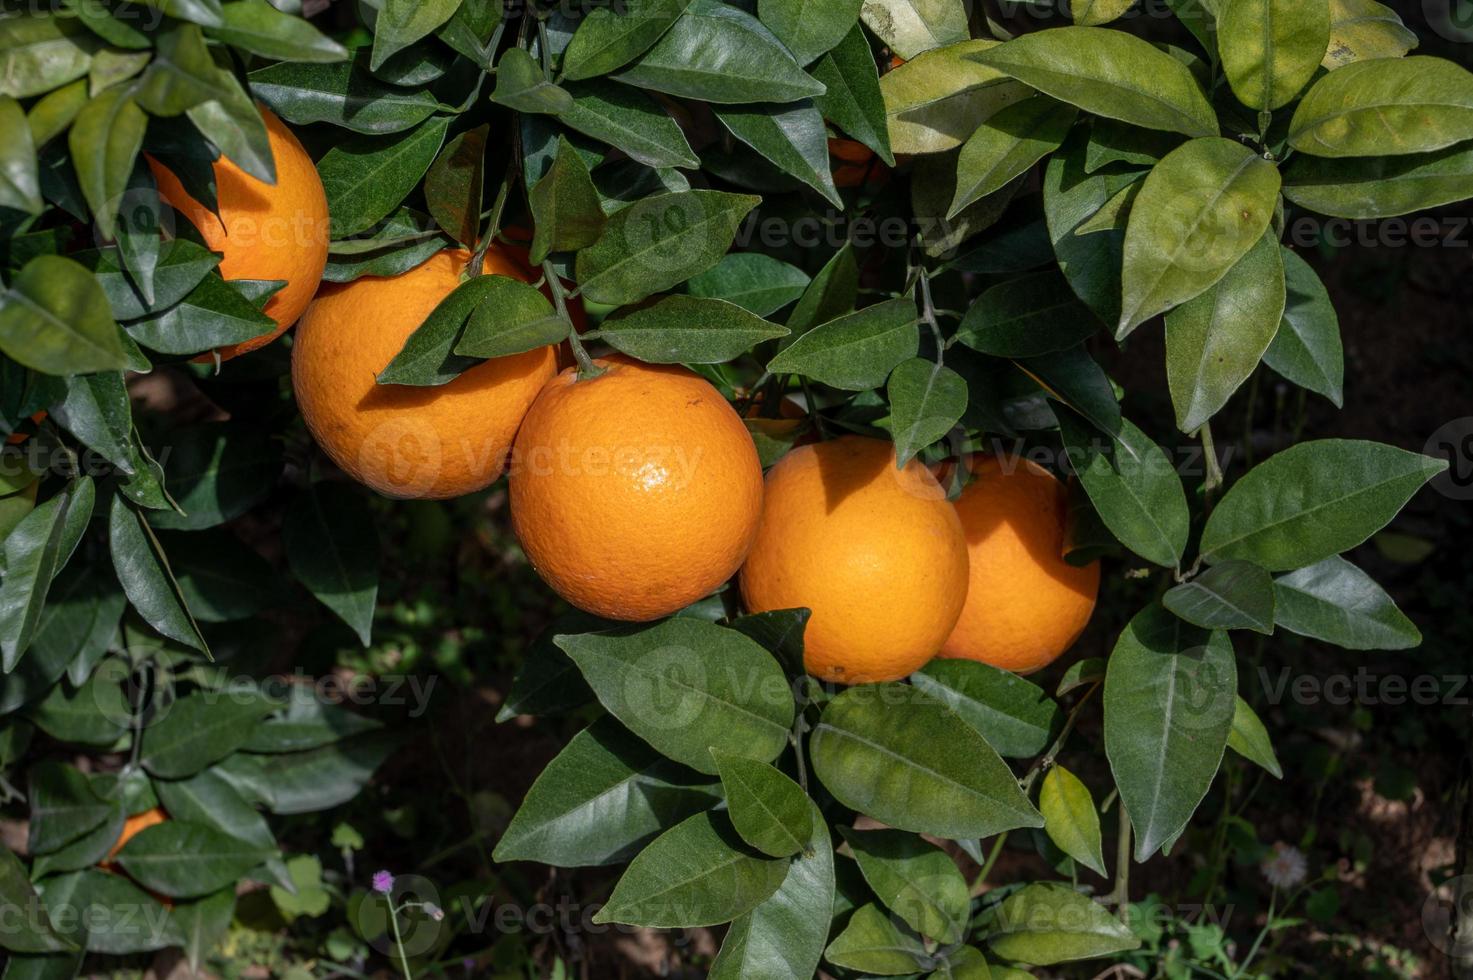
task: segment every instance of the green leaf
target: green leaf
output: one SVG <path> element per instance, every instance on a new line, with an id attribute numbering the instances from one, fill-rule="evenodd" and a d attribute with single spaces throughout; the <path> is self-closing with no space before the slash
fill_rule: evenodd
<path id="1" fill-rule="evenodd" d="M 802 70 L 784 46 L 763 25 L 744 11 L 712 0 L 696 0 L 647 52 L 615 78 L 632 86 L 717 104 L 760 102 L 785 103 L 824 94 L 824 86 Z"/>
<path id="2" fill-rule="evenodd" d="M 107 820 L 112 806 L 97 795 L 86 776 L 71 766 L 49 760 L 34 763 L 29 770 L 29 787 L 30 819 L 28 827 L 28 848 L 31 854 L 47 854 L 75 841 Z"/>
<path id="3" fill-rule="evenodd" d="M 1397 607 L 1391 597 L 1364 572 L 1337 555 L 1275 580 L 1276 623 L 1289 631 L 1353 650 L 1410 649 L 1420 645 L 1422 638 L 1417 628 Z"/>
<path id="4" fill-rule="evenodd" d="M 1005 357 L 1033 357 L 1074 348 L 1099 330 L 1099 322 L 1087 307 L 1079 301 L 1058 271 L 1044 271 L 999 284 L 988 289 L 967 311 L 955 336 L 959 342 L 982 353 Z"/>
<path id="5" fill-rule="evenodd" d="M 1184 64 L 1140 38 L 1118 30 L 1084 26 L 1071 26 L 1033 32 L 971 56 L 973 60 L 997 69 L 1046 94 L 1091 113 L 1149 129 L 1176 132 L 1192 137 L 1215 136 L 1219 130 L 1216 116 L 1191 71 Z"/>
<path id="6" fill-rule="evenodd" d="M 966 413 L 968 402 L 968 387 L 963 377 L 944 365 L 915 357 L 898 365 L 891 374 L 887 386 L 887 397 L 891 407 L 890 427 L 896 450 L 897 468 L 902 468 L 926 447 L 947 436 Z"/>
<path id="7" fill-rule="evenodd" d="M 824 956 L 832 965 L 872 975 L 890 976 L 913 975 L 931 963 L 931 958 L 919 937 L 909 930 L 904 930 L 876 904 L 866 904 L 856 910 L 843 930 L 826 949 Z"/>
<path id="8" fill-rule="evenodd" d="M 160 353 L 190 355 L 245 341 L 271 333 L 276 329 L 277 324 L 243 293 L 239 284 L 224 281 L 220 276 L 207 274 L 191 292 L 177 303 L 162 311 L 127 324 L 125 329 L 130 337 L 143 346 Z"/>
<path id="9" fill-rule="evenodd" d="M 12 14 L 0 21 L 0 95 L 23 99 L 46 93 L 87 74 L 96 44 L 95 39 L 77 18 L 32 14 Z"/>
<path id="10" fill-rule="evenodd" d="M 473 365 L 473 359 L 453 353 L 471 317 L 486 306 L 485 301 L 498 295 L 503 299 L 513 296 L 522 297 L 523 313 L 532 308 L 522 292 L 498 281 L 508 278 L 482 275 L 462 282 L 437 305 L 405 342 L 402 348 L 377 376 L 377 383 L 422 386 L 437 386 L 447 384 Z M 492 326 L 495 310 L 488 309 L 483 316 L 482 332 Z"/>
<path id="11" fill-rule="evenodd" d="M 691 296 L 725 301 L 736 305 L 759 317 L 769 316 L 801 296 L 810 281 L 809 276 L 797 267 L 759 252 L 728 253 L 717 265 L 687 282 L 686 289 Z"/>
<path id="12" fill-rule="evenodd" d="M 654 840 L 633 861 L 618 882 L 607 904 L 593 917 L 596 924 L 611 922 L 660 928 L 708 926 L 725 923 L 749 911 L 774 894 L 786 876 L 787 862 L 752 856 L 722 811 L 709 811 L 689 817 Z"/>
<path id="13" fill-rule="evenodd" d="M 271 492 L 282 469 L 281 450 L 264 431 L 231 423 L 211 423 L 174 430 L 170 435 L 170 449 L 165 470 L 169 487 L 182 512 L 163 511 L 150 515 L 151 526 L 167 530 L 199 530 L 220 525 L 243 514 Z"/>
<path id="14" fill-rule="evenodd" d="M 46 880 L 43 884 L 43 901 L 52 907 L 68 910 L 69 935 L 93 953 L 116 956 L 156 951 L 181 942 L 167 909 L 158 901 L 122 875 L 90 869 Z"/>
<path id="15" fill-rule="evenodd" d="M 987 942 L 992 952 L 1001 959 L 1045 966 L 1076 960 L 1096 958 L 1138 948 L 1142 942 L 1103 905 L 1063 884 L 1053 883 L 1033 883 L 1008 897 L 998 908 Z"/>
<path id="16" fill-rule="evenodd" d="M 151 301 L 141 294 L 124 268 L 120 250 L 111 248 L 74 253 L 71 257 L 91 271 L 106 296 L 115 317 L 119 320 L 136 320 L 152 313 L 165 311 L 186 298 L 221 261 L 220 256 L 189 240 L 177 238 L 162 244 L 152 278 L 154 295 Z"/>
<path id="17" fill-rule="evenodd" d="M 732 824 L 745 842 L 762 853 L 775 858 L 789 857 L 805 849 L 812 834 L 812 805 L 803 789 L 796 783 L 771 765 L 713 748 L 711 752 L 719 773 Z"/>
<path id="18" fill-rule="evenodd" d="M 37 506 L 22 519 L 3 541 L 5 578 L 0 586 L 0 658 L 3 662 L 3 672 L 9 674 L 30 646 L 38 628 L 52 581 L 70 559 L 91 517 L 95 500 L 95 486 L 90 478 L 83 477 L 70 489 Z"/>
<path id="19" fill-rule="evenodd" d="M 113 497 L 109 521 L 110 548 L 115 571 L 129 601 L 155 630 L 167 637 L 208 654 L 208 647 L 186 605 L 171 571 L 146 518 L 121 495 Z"/>
<path id="20" fill-rule="evenodd" d="M 1067 411 L 1057 412 L 1067 456 L 1096 511 L 1111 533 L 1131 550 L 1147 560 L 1169 568 L 1178 566 L 1185 551 L 1190 528 L 1190 517 L 1184 488 L 1171 458 L 1132 423 L 1122 418 L 1117 440 L 1105 441 L 1085 427 L 1078 417 Z"/>
<path id="21" fill-rule="evenodd" d="M 726 254 L 745 215 L 761 201 L 759 197 L 714 191 L 694 190 L 648 197 L 616 213 L 609 220 L 600 241 L 578 253 L 576 264 L 577 279 L 586 300 L 613 305 L 624 305 L 664 291 L 714 266 Z"/>
<path id="22" fill-rule="evenodd" d="M 598 191 L 581 156 L 565 137 L 559 135 L 557 153 L 550 168 L 528 193 L 534 224 L 534 238 L 530 254 L 532 263 L 540 265 L 551 252 L 575 251 L 594 244 L 602 234 L 606 221 Z"/>
<path id="23" fill-rule="evenodd" d="M 1264 363 L 1292 382 L 1327 397 L 1338 407 L 1343 404 L 1344 357 L 1338 317 L 1325 287 L 1309 264 L 1297 254 L 1286 248 L 1282 252 L 1287 284 L 1287 302 L 1283 318 L 1273 342 L 1263 356 Z"/>
<path id="24" fill-rule="evenodd" d="M 405 133 L 386 139 L 355 135 L 335 143 L 317 164 L 329 206 L 332 238 L 337 238 L 363 232 L 394 211 L 425 174 L 441 148 L 450 120 L 447 116 L 430 119 Z"/>
<path id="25" fill-rule="evenodd" d="M 690 4 L 690 0 L 626 0 L 619 8 L 596 7 L 584 16 L 563 54 L 563 73 L 569 80 L 582 80 L 617 71 L 653 46 L 676 21 Z"/>
<path id="26" fill-rule="evenodd" d="M 104 562 L 70 564 L 56 579 L 38 623 L 33 643 L 32 659 L 39 658 L 48 663 L 69 664 L 73 683 L 83 683 L 115 637 L 127 601 L 110 567 Z"/>
<path id="27" fill-rule="evenodd" d="M 947 216 L 953 218 L 969 205 L 999 190 L 1060 146 L 1069 133 L 1078 111 L 1074 106 L 1043 96 L 1024 99 L 1001 110 L 980 125 L 964 145 L 959 156 L 956 191 Z"/>
<path id="28" fill-rule="evenodd" d="M 600 329 L 602 339 L 617 350 L 649 363 L 717 364 L 731 361 L 761 342 L 787 336 L 787 328 L 773 324 L 725 300 L 671 294 L 647 306 L 605 320 Z"/>
<path id="29" fill-rule="evenodd" d="M 202 690 L 177 700 L 143 734 L 141 764 L 153 775 L 163 779 L 182 779 L 192 776 L 235 752 L 248 741 L 256 724 L 278 706 L 252 687 L 241 686 L 211 691 Z"/>
<path id="30" fill-rule="evenodd" d="M 1012 758 L 1032 758 L 1043 753 L 1062 725 L 1063 717 L 1059 708 L 1037 685 L 1013 673 L 977 661 L 937 658 L 909 678 L 914 686 L 943 703 L 983 736 L 1000 755 Z"/>
<path id="31" fill-rule="evenodd" d="M 1267 571 L 1251 562 L 1228 561 L 1209 569 L 1196 578 L 1172 588 L 1163 595 L 1163 605 L 1186 622 L 1208 629 L 1247 629 L 1270 635 L 1274 629 L 1275 597 L 1273 580 Z"/>
<path id="32" fill-rule="evenodd" d="M 384 0 L 375 21 L 371 68 L 376 70 L 391 56 L 428 35 L 444 24 L 456 13 L 461 0 Z"/>
<path id="33" fill-rule="evenodd" d="M 857 25 L 863 0 L 759 0 L 758 11 L 761 21 L 773 31 L 800 64 L 807 65 L 839 44 Z"/>
<path id="34" fill-rule="evenodd" d="M 793 176 L 815 190 L 836 207 L 844 207 L 830 170 L 826 130 L 822 116 L 812 100 L 802 100 L 785 106 L 740 106 L 714 110 L 717 118 L 737 139 L 746 144 L 785 173 Z"/>
<path id="35" fill-rule="evenodd" d="M 1070 6 L 1070 12 L 1075 23 L 1084 26 L 1099 26 L 1121 18 L 1134 4 L 1136 0 L 1076 0 Z"/>
<path id="36" fill-rule="evenodd" d="M 1407 28 L 1394 10 L 1374 0 L 1330 0 L 1331 20 L 1330 42 L 1322 63 L 1326 69 L 1333 70 L 1353 62 L 1375 58 L 1401 58 L 1419 44 L 1416 34 Z"/>
<path id="37" fill-rule="evenodd" d="M 496 85 L 491 97 L 493 101 L 521 112 L 539 114 L 558 114 L 572 106 L 572 97 L 568 91 L 548 80 L 540 67 L 526 50 L 513 46 L 504 52 L 497 67 Z"/>
<path id="38" fill-rule="evenodd" d="M 191 970 L 198 973 L 205 958 L 224 938 L 229 931 L 236 907 L 236 893 L 234 888 L 226 887 L 211 895 L 195 901 L 176 903 L 170 911 L 170 918 L 180 935 L 185 956 Z"/>
<path id="39" fill-rule="evenodd" d="M 422 123 L 442 105 L 428 89 L 408 89 L 384 83 L 369 73 L 365 57 L 360 56 L 352 61 L 327 64 L 278 63 L 253 71 L 249 77 L 252 93 L 285 120 L 300 126 L 324 122 L 362 134 L 388 134 L 405 131 Z"/>
<path id="40" fill-rule="evenodd" d="M 1264 724 L 1248 703 L 1239 696 L 1236 700 L 1232 726 L 1227 743 L 1236 753 L 1260 766 L 1278 779 L 1282 779 L 1283 773 Z"/>
<path id="41" fill-rule="evenodd" d="M 260 778 L 269 788 L 268 807 L 275 814 L 293 814 L 330 810 L 354 798 L 397 744 L 397 736 L 387 732 L 373 732 L 310 751 L 272 756 L 268 768 L 260 772 Z M 238 754 L 220 764 L 224 771 L 243 756 Z"/>
<path id="42" fill-rule="evenodd" d="M 1099 432 L 1113 438 L 1119 435 L 1121 427 L 1120 408 L 1111 380 L 1089 354 L 1083 345 L 1072 349 L 1038 357 L 1015 360 L 1015 365 L 1041 386 L 1047 395 L 1072 409 L 1092 424 Z"/>
<path id="43" fill-rule="evenodd" d="M 785 746 L 795 707 L 779 666 L 766 651 L 741 633 L 693 619 L 675 618 L 646 629 L 557 637 L 554 642 L 573 659 L 605 708 L 631 730 L 667 757 L 710 775 L 717 771 L 708 749 L 714 746 L 764 762 L 775 759 Z"/>
<path id="44" fill-rule="evenodd" d="M 853 244 L 846 242 L 825 264 L 809 283 L 786 321 L 792 334 L 779 348 L 789 346 L 796 338 L 819 324 L 828 322 L 853 310 L 858 298 L 859 269 Z"/>
<path id="45" fill-rule="evenodd" d="M 1325 56 L 1330 40 L 1331 18 L 1329 0 L 1221 0 L 1218 33 L 1223 68 L 1234 93 L 1242 103 L 1252 109 L 1271 111 L 1286 105 L 1308 84 Z"/>
<path id="46" fill-rule="evenodd" d="M 769 362 L 768 370 L 774 373 L 797 373 L 828 385 L 848 390 L 861 391 L 879 387 L 900 363 L 916 356 L 919 345 L 918 318 L 914 300 L 908 296 L 880 303 L 829 321 L 804 333 Z"/>
<path id="47" fill-rule="evenodd" d="M 1280 186 L 1278 168 L 1248 148 L 1232 140 L 1216 137 L 1192 140 L 1170 153 L 1152 170 L 1131 209 L 1123 252 L 1123 307 L 1116 338 L 1123 338 L 1147 319 L 1195 297 L 1216 283 L 1261 240 L 1272 219 Z"/>
<path id="48" fill-rule="evenodd" d="M 1296 109 L 1289 130 L 1289 144 L 1304 153 L 1326 157 L 1386 156 L 1431 152 L 1473 138 L 1473 74 L 1449 60 L 1420 56 L 1401 59 L 1381 58 L 1349 64 L 1322 77 L 1310 89 Z"/>
<path id="49" fill-rule="evenodd" d="M 304 751 L 329 745 L 342 739 L 381 729 L 383 724 L 368 716 L 359 714 L 303 685 L 291 685 L 287 694 L 288 702 L 285 710 L 258 725 L 243 748 L 248 752 L 279 753 Z"/>
<path id="50" fill-rule="evenodd" d="M 993 49 L 998 43 L 990 40 L 965 41 L 929 51 L 882 75 L 879 82 L 887 118 L 890 146 L 894 153 L 915 154 L 939 153 L 960 145 L 991 115 L 1031 94 L 1025 86 L 1011 81 L 1003 71 L 977 63 L 975 56 Z"/>
<path id="51" fill-rule="evenodd" d="M 1286 307 L 1285 269 L 1276 237 L 1270 230 L 1221 280 L 1204 293 L 1171 311 L 1166 317 L 1166 355 L 1167 377 L 1179 429 L 1188 434 L 1196 432 L 1224 407 L 1235 392 L 1250 378 L 1278 332 Z"/>
<path id="52" fill-rule="evenodd" d="M 147 828 L 129 840 L 115 860 L 129 876 L 151 891 L 177 898 L 193 898 L 206 895 L 231 885 L 274 852 L 230 837 L 208 826 L 192 824 L 179 820 L 169 820 Z"/>
<path id="53" fill-rule="evenodd" d="M 57 685 L 47 697 L 27 711 L 27 716 L 40 729 L 53 738 L 63 742 L 105 748 L 113 745 L 126 730 L 131 711 L 123 693 L 122 676 L 127 668 L 98 669 L 81 686 Z M 99 855 L 63 870 L 73 870 L 93 864 Z M 104 853 L 117 838 L 115 832 L 103 846 Z"/>
<path id="54" fill-rule="evenodd" d="M 1371 219 L 1395 217 L 1461 201 L 1473 196 L 1473 146 L 1462 144 L 1431 153 L 1389 157 L 1331 159 L 1298 154 L 1285 171 L 1284 196 L 1293 203 L 1320 214 L 1355 219 Z"/>
<path id="55" fill-rule="evenodd" d="M 827 705 L 809 743 L 815 774 L 841 803 L 896 828 L 953 839 L 986 837 L 1013 828 L 1041 825 L 1041 817 L 1019 790 L 1014 774 L 980 735 L 942 703 L 916 690 L 892 684 L 848 688 Z"/>
<path id="56" fill-rule="evenodd" d="M 198 621 L 214 623 L 248 619 L 281 602 L 279 573 L 261 555 L 224 528 L 186 534 L 169 534 L 161 537 L 185 601 Z"/>
<path id="57" fill-rule="evenodd" d="M 458 134 L 447 143 L 426 174 L 424 189 L 427 208 L 441 228 L 455 240 L 468 248 L 474 248 L 479 239 L 486 142 L 490 127 L 484 125 Z"/>
<path id="58" fill-rule="evenodd" d="M 0 207 L 13 208 L 38 216 L 45 206 L 40 191 L 36 149 L 24 111 L 16 100 L 7 95 L 0 97 L 0 123 L 7 132 L 14 134 L 0 150 Z"/>
<path id="59" fill-rule="evenodd" d="M 490 358 L 516 354 L 561 342 L 572 332 L 572 323 L 556 314 L 552 306 L 539 290 L 528 284 L 503 276 L 482 276 L 472 281 L 485 283 L 477 292 L 479 300 L 466 321 L 465 328 L 454 348 L 454 353 L 463 357 Z"/>
<path id="60" fill-rule="evenodd" d="M 664 758 L 609 717 L 604 717 L 572 738 L 539 775 L 495 848 L 495 861 L 536 861 L 566 867 L 599 866 L 624 862 L 662 830 L 718 802 L 715 784 Z"/>
<path id="61" fill-rule="evenodd" d="M 504 723 L 521 715 L 550 716 L 565 714 L 593 701 L 594 697 L 574 663 L 554 642 L 555 636 L 575 632 L 610 628 L 616 624 L 581 612 L 573 611 L 558 617 L 542 632 L 527 651 L 513 678 L 511 686 L 496 716 L 497 723 Z"/>
<path id="62" fill-rule="evenodd" d="M 8 846 L 0 849 L 0 896 L 8 909 L 27 911 L 5 932 L 2 946 L 13 954 L 48 953 L 76 949 L 76 945 L 57 931 L 29 879 L 26 868 Z M 57 975 L 57 971 L 47 971 L 39 962 L 43 957 L 12 955 L 6 973 L 16 973 L 15 980 L 27 980 L 30 976 L 42 980 L 50 980 Z M 72 960 L 56 957 L 62 968 L 71 967 L 65 976 L 69 979 L 80 969 L 80 959 Z M 38 968 L 27 973 L 27 961 Z"/>
<path id="63" fill-rule="evenodd" d="M 60 375 L 120 370 L 127 366 L 126 357 L 106 296 L 88 271 L 75 261 L 55 255 L 41 255 L 29 261 L 0 296 L 0 352 L 25 366 L 47 374 Z"/>
<path id="64" fill-rule="evenodd" d="M 653 98 L 638 90 L 604 84 L 581 83 L 567 85 L 567 90 L 573 97 L 573 104 L 559 115 L 559 120 L 569 128 L 622 150 L 637 162 L 656 168 L 677 167 L 696 168 L 699 162 L 680 127 Z"/>
<path id="65" fill-rule="evenodd" d="M 1178 619 L 1154 603 L 1137 614 L 1121 635 L 1109 659 L 1104 689 L 1104 729 L 1106 753 L 1136 837 L 1135 859 L 1142 862 L 1181 833 L 1208 790 L 1218 770 L 1231 725 L 1238 686 L 1232 644 L 1224 632 L 1205 632 Z"/>
<path id="66" fill-rule="evenodd" d="M 1090 128 L 1077 127 L 1058 153 L 1053 154 L 1045 170 L 1043 200 L 1049 240 L 1060 267 L 1074 292 L 1106 323 L 1118 322 L 1121 309 L 1121 275 L 1124 231 L 1109 231 L 1080 236 L 1076 232 L 1084 227 L 1124 189 L 1140 180 L 1139 172 L 1090 174 L 1086 170 L 1090 144 Z"/>
<path id="67" fill-rule="evenodd" d="M 863 5 L 861 15 L 865 24 L 900 58 L 910 60 L 929 50 L 968 39 L 968 14 L 962 0 L 871 0 Z"/>
<path id="68" fill-rule="evenodd" d="M 265 0 L 235 0 L 221 6 L 223 25 L 206 29 L 207 35 L 235 47 L 285 62 L 339 62 L 350 56 L 344 47 L 322 33 L 304 18 L 281 12 Z"/>
<path id="69" fill-rule="evenodd" d="M 1354 548 L 1387 524 L 1422 485 L 1447 468 L 1445 461 L 1371 442 L 1344 440 L 1322 440 L 1296 444 L 1249 471 L 1233 487 L 1214 510 L 1203 532 L 1200 551 L 1212 563 L 1235 558 L 1255 562 L 1273 572 L 1300 568 Z"/>
<path id="70" fill-rule="evenodd" d="M 369 646 L 378 590 L 380 554 L 376 520 L 363 494 L 343 484 L 320 484 L 300 494 L 288 509 L 281 531 L 288 564 L 294 576 L 357 634 L 364 647 Z"/>
<path id="71" fill-rule="evenodd" d="M 1049 837 L 1064 853 L 1101 876 L 1106 874 L 1102 849 L 1100 822 L 1092 797 L 1086 785 L 1061 765 L 1055 764 L 1045 775 L 1041 786 L 1039 805 L 1045 820 L 1045 829 Z"/>
<path id="72" fill-rule="evenodd" d="M 967 883 L 948 854 L 914 834 L 890 830 L 863 831 L 841 828 L 866 882 L 882 904 L 917 933 L 942 943 L 961 942 L 970 914 L 970 897 Z"/>
<path id="73" fill-rule="evenodd" d="M 868 40 L 860 27 L 856 24 L 836 46 L 811 67 L 811 75 L 826 87 L 826 93 L 813 99 L 823 115 L 851 137 L 872 149 L 888 167 L 895 163 L 891 149 L 884 102 L 879 83 L 878 68 Z"/>
<path id="74" fill-rule="evenodd" d="M 829 831 L 816 804 L 808 802 L 812 831 L 802 853 L 789 863 L 784 880 L 775 893 L 750 911 L 735 919 L 710 970 L 710 980 L 739 980 L 759 976 L 814 976 L 828 936 L 836 890 L 833 853 Z"/>

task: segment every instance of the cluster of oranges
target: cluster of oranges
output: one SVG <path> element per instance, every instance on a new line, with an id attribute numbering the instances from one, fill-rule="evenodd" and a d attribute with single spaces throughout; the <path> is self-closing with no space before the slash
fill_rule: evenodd
<path id="1" fill-rule="evenodd" d="M 282 331 L 300 316 L 293 353 L 293 381 L 300 410 L 319 445 L 348 475 L 388 496 L 444 499 L 479 491 L 507 473 L 513 526 L 532 564 L 554 590 L 578 608 L 614 620 L 645 622 L 673 614 L 739 576 L 741 593 L 749 612 L 807 607 L 806 666 L 815 677 L 845 684 L 904 678 L 936 655 L 971 658 L 1023 673 L 1042 668 L 1074 642 L 1094 609 L 1099 566 L 1074 567 L 1062 559 L 1066 495 L 1057 478 L 1031 463 L 980 459 L 972 463 L 975 480 L 953 504 L 935 474 L 916 460 L 899 469 L 890 442 L 856 436 L 796 447 L 764 476 L 751 436 L 739 415 L 711 384 L 685 368 L 642 364 L 617 355 L 594 362 L 599 373 L 559 368 L 559 352 L 551 347 L 484 361 L 437 388 L 377 384 L 376 379 L 430 312 L 460 283 L 470 254 L 447 250 L 402 275 L 319 286 L 326 247 L 258 254 L 235 248 L 227 233 L 234 218 L 268 209 L 319 209 L 326 228 L 326 205 L 309 158 L 282 124 L 266 113 L 279 173 L 277 187 L 266 187 L 222 159 L 216 166 L 221 218 L 199 216 L 167 176 L 160 187 L 225 255 L 224 274 L 289 280 L 268 309 Z M 498 245 L 485 256 L 485 272 L 534 281 L 524 253 Z"/>

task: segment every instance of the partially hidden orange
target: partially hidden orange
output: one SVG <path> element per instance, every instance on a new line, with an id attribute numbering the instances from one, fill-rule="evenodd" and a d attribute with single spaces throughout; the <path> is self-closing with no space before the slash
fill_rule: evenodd
<path id="1" fill-rule="evenodd" d="M 579 609 L 612 619 L 643 622 L 669 615 L 712 593 L 737 572 L 752 542 L 761 513 L 762 473 L 754 443 L 736 412 L 713 386 L 686 368 L 645 364 L 618 355 L 594 362 L 604 373 L 580 380 L 575 369 L 564 371 L 542 391 L 523 422 L 508 483 L 513 527 L 535 569 L 558 594 Z"/>
<path id="2" fill-rule="evenodd" d="M 794 448 L 768 472 L 761 529 L 740 575 L 745 606 L 753 613 L 806 606 L 812 612 L 804 638 L 806 671 L 822 680 L 850 684 L 898 680 L 917 670 L 935 655 L 957 621 L 967 593 L 968 558 L 960 520 L 934 476 L 916 460 L 897 470 L 893 446 L 888 442 L 857 436 Z"/>
<path id="3" fill-rule="evenodd" d="M 954 503 L 966 535 L 971 567 L 967 600 L 956 626 L 942 649 L 942 656 L 975 660 L 1024 675 L 1047 666 L 1072 646 L 1086 626 L 1095 606 L 1100 579 L 1099 562 L 1077 567 L 1064 560 L 1065 528 L 1068 502 L 1066 487 L 1050 472 L 1025 458 L 985 456 L 970 462 L 975 479 Z"/>
<path id="4" fill-rule="evenodd" d="M 154 160 L 148 160 L 162 198 L 195 226 L 208 248 L 223 255 L 218 271 L 225 279 L 284 281 L 285 285 L 267 301 L 264 311 L 276 324 L 275 329 L 260 336 L 216 351 L 223 360 L 260 348 L 282 334 L 296 322 L 316 294 L 327 262 L 330 233 L 328 208 L 323 186 L 313 161 L 286 125 L 267 109 L 261 108 L 276 169 L 276 184 L 262 182 L 223 156 L 213 164 L 219 215 L 189 195 L 176 175 Z"/>
<path id="5" fill-rule="evenodd" d="M 126 818 L 118 839 L 111 848 L 103 860 L 103 864 L 110 864 L 117 856 L 131 839 L 144 830 L 167 821 L 169 815 L 160 807 L 156 806 Z"/>
<path id="6" fill-rule="evenodd" d="M 319 445 L 343 471 L 383 495 L 398 498 L 447 499 L 482 490 L 501 476 L 522 418 L 540 390 L 555 374 L 556 352 L 551 346 L 484 361 L 440 386 L 379 385 L 375 381 L 433 309 L 459 285 L 471 256 L 465 250 L 446 250 L 409 271 L 393 277 L 365 277 L 349 283 L 327 285 L 303 316 L 296 332 L 292 358 L 294 393 L 308 427 Z M 531 272 L 496 247 L 486 257 L 483 271 L 530 282 Z"/>

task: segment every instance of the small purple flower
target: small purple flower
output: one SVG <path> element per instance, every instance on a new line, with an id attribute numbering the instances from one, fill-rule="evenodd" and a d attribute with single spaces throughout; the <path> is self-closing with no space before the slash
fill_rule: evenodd
<path id="1" fill-rule="evenodd" d="M 392 891 L 394 883 L 394 877 L 392 873 L 386 870 L 379 870 L 372 875 L 372 888 L 374 892 L 384 895 L 388 895 Z"/>
<path id="2" fill-rule="evenodd" d="M 432 903 L 424 903 L 423 908 L 426 914 L 433 920 L 437 922 L 444 920 L 444 911 L 439 907 Z"/>

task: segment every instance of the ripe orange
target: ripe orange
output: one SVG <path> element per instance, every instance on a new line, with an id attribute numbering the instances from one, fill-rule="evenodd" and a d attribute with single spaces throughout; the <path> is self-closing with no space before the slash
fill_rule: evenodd
<path id="1" fill-rule="evenodd" d="M 168 814 L 161 807 L 157 806 L 127 818 L 118 839 L 101 862 L 106 865 L 113 861 L 131 839 L 144 830 L 168 820 Z"/>
<path id="2" fill-rule="evenodd" d="M 450 383 L 434 387 L 378 385 L 376 379 L 434 307 L 458 286 L 471 254 L 463 250 L 446 250 L 406 273 L 389 278 L 371 277 L 325 287 L 299 323 L 293 351 L 293 381 L 298 403 L 313 437 L 341 469 L 384 495 L 402 498 L 452 498 L 483 489 L 500 476 L 523 416 L 541 388 L 555 373 L 556 352 L 551 346 L 474 365 Z M 486 256 L 484 271 L 529 281 L 532 273 L 495 247 Z"/>
<path id="3" fill-rule="evenodd" d="M 916 460 L 898 471 L 891 443 L 857 436 L 792 449 L 768 474 L 761 530 L 741 574 L 742 595 L 751 613 L 806 606 L 813 612 L 805 636 L 805 665 L 809 673 L 823 680 L 850 684 L 900 680 L 934 657 L 957 620 L 966 597 L 968 560 L 961 522 L 935 477 Z"/>
<path id="4" fill-rule="evenodd" d="M 4 441 L 5 445 L 12 446 L 18 446 L 26 442 L 29 438 L 30 433 L 22 431 L 14 431 Z M 30 416 L 30 422 L 35 425 L 39 425 L 47 418 L 48 414 L 44 409 L 35 413 Z"/>
<path id="5" fill-rule="evenodd" d="M 606 618 L 644 622 L 666 616 L 710 594 L 737 572 L 751 544 L 761 515 L 762 473 L 755 447 L 738 414 L 708 382 L 684 368 L 643 364 L 621 356 L 596 361 L 605 373 L 582 381 L 571 368 L 544 387 L 525 419 L 517 439 L 509 486 L 513 525 L 532 564 L 553 589 L 574 606 Z"/>
<path id="6" fill-rule="evenodd" d="M 268 301 L 264 312 L 278 324 L 274 331 L 217 352 L 223 360 L 263 347 L 291 327 L 304 312 L 319 287 L 329 252 L 329 214 L 323 186 L 312 160 L 282 120 L 261 106 L 278 177 L 274 185 L 263 183 L 223 156 L 213 164 L 219 216 L 190 196 L 176 176 L 154 160 L 148 160 L 163 198 L 197 228 L 208 248 L 223 255 L 219 270 L 224 279 L 283 280 L 287 284 Z"/>
<path id="7" fill-rule="evenodd" d="M 1034 672 L 1054 661 L 1076 641 L 1094 610 L 1100 578 L 1099 562 L 1078 568 L 1063 559 L 1067 495 L 1064 485 L 1048 471 L 1026 459 L 985 457 L 971 461 L 975 481 L 962 493 L 955 505 L 965 531 L 971 561 L 968 598 L 955 628 L 942 650 L 942 656 L 976 660 L 1022 674 Z"/>

